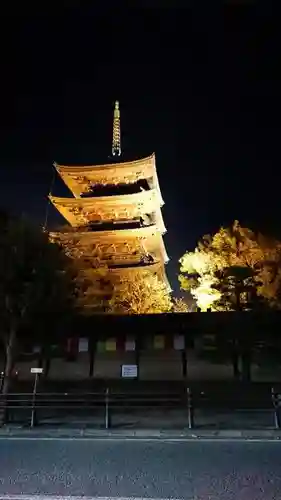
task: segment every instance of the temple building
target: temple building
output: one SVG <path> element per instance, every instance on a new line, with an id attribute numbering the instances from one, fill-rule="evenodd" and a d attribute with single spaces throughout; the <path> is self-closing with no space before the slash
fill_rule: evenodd
<path id="1" fill-rule="evenodd" d="M 66 221 L 66 225 L 50 234 L 51 239 L 61 243 L 69 255 L 75 259 L 82 277 L 89 284 L 87 293 L 81 299 L 91 312 L 95 308 L 102 309 L 112 293 L 112 287 L 116 287 L 120 281 L 145 277 L 149 272 L 155 275 L 170 288 L 166 275 L 165 268 L 168 258 L 162 236 L 166 231 L 162 216 L 161 208 L 164 203 L 162 198 L 157 175 L 155 155 L 133 161 L 120 162 L 121 149 L 120 118 L 119 102 L 116 102 L 114 111 L 112 153 L 112 162 L 108 164 L 85 166 L 77 166 L 54 164 L 57 173 L 71 192 L 72 197 L 58 197 L 50 194 L 49 199 Z"/>

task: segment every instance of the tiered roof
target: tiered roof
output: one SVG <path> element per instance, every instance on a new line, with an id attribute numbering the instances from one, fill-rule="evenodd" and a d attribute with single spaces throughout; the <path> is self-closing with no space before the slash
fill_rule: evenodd
<path id="1" fill-rule="evenodd" d="M 90 192 L 93 185 L 108 185 L 129 184 L 134 183 L 142 179 L 146 179 L 151 189 L 156 188 L 158 193 L 160 206 L 164 204 L 161 194 L 156 170 L 155 153 L 148 157 L 130 162 L 123 162 L 100 165 L 84 166 L 67 166 L 54 163 L 54 166 L 62 179 L 76 198 L 80 197 L 82 193 Z"/>
<path id="2" fill-rule="evenodd" d="M 51 202 L 72 227 L 80 227 L 89 223 L 97 223 L 103 221 L 132 221 L 148 214 L 156 214 L 158 228 L 161 233 L 165 232 L 165 229 L 159 204 L 159 197 L 155 188 L 147 191 L 140 191 L 139 193 L 113 196 L 65 198 L 50 196 Z"/>
<path id="3" fill-rule="evenodd" d="M 155 225 L 138 228 L 103 231 L 68 231 L 64 230 L 59 232 L 54 232 L 50 233 L 50 237 L 54 240 L 58 241 L 64 246 L 68 247 L 75 246 L 76 249 L 85 255 L 89 252 L 95 251 L 99 252 L 110 260 L 113 255 L 120 254 L 120 262 L 124 261 L 128 261 L 128 255 L 132 256 L 132 262 L 134 262 L 140 257 L 148 253 L 163 263 L 167 263 L 169 260 L 161 234 Z"/>
<path id="4" fill-rule="evenodd" d="M 162 236 L 166 231 L 162 216 L 161 208 L 164 204 L 159 186 L 155 162 L 155 155 L 135 161 L 89 166 L 69 166 L 55 164 L 56 170 L 74 197 L 59 197 L 50 195 L 50 201 L 72 227 L 51 233 L 51 238 L 58 240 L 64 245 L 75 248 L 76 253 L 83 255 L 84 260 L 95 259 L 98 254 L 100 262 L 107 267 L 109 274 L 113 279 L 124 276 L 129 276 L 135 273 L 151 272 L 157 274 L 161 280 L 169 286 L 166 276 L 164 266 L 168 259 Z M 125 184 L 133 184 L 146 179 L 147 189 L 141 189 L 138 193 L 107 196 L 96 196 L 95 186 L 121 186 Z M 113 227 L 107 231 L 104 226 L 105 222 Z M 125 228 L 129 224 L 134 228 Z"/>

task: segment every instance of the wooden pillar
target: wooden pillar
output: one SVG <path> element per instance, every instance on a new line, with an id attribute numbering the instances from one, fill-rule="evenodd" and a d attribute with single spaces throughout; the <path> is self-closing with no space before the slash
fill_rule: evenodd
<path id="1" fill-rule="evenodd" d="M 239 356 L 238 343 L 237 338 L 234 337 L 232 340 L 232 350 L 231 354 L 233 370 L 233 375 L 235 380 L 237 380 L 240 378 L 239 361 Z"/>
<path id="2" fill-rule="evenodd" d="M 95 358 L 97 347 L 97 339 L 91 339 L 90 337 L 89 342 L 89 376 L 91 379 L 94 375 L 94 366 Z"/>
<path id="3" fill-rule="evenodd" d="M 240 350 L 241 360 L 242 368 L 241 366 L 242 377 L 242 381 L 246 382 L 250 382 L 251 380 L 251 370 L 252 358 L 251 339 L 250 333 L 249 336 L 245 335 L 240 340 Z"/>
<path id="4" fill-rule="evenodd" d="M 187 374 L 187 353 L 186 355 L 187 343 L 186 334 L 182 327 L 182 325 L 180 325 L 180 329 L 179 327 L 175 333 L 175 330 L 172 336 L 171 348 L 179 353 L 181 358 L 181 369 L 182 379 L 186 380 Z"/>
<path id="5" fill-rule="evenodd" d="M 182 375 L 184 380 L 186 380 L 187 376 L 187 361 L 186 348 L 185 348 L 181 351 L 182 365 Z"/>
<path id="6" fill-rule="evenodd" d="M 140 364 L 140 358 L 141 342 L 140 337 L 137 335 L 135 338 L 135 363 L 137 366 L 137 380 L 139 380 Z"/>

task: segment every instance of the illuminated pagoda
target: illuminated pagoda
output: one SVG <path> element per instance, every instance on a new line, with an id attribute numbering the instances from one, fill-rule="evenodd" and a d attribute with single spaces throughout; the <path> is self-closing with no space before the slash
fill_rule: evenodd
<path id="1" fill-rule="evenodd" d="M 116 100 L 114 112 L 112 150 L 112 162 L 104 165 L 74 166 L 54 164 L 57 173 L 72 193 L 72 197 L 60 197 L 49 195 L 50 201 L 69 224 L 50 234 L 51 239 L 61 243 L 69 255 L 77 260 L 81 276 L 87 280 L 92 291 L 85 294 L 86 300 L 85 304 L 91 308 L 97 303 L 102 304 L 109 298 L 113 287 L 118 286 L 118 282 L 135 277 L 145 277 L 149 272 L 155 275 L 170 288 L 165 271 L 165 264 L 169 261 L 165 248 L 162 235 L 166 232 L 160 208 L 164 205 L 159 186 L 154 155 L 134 161 L 120 163 L 121 148 L 119 104 Z M 90 300 L 91 292 L 96 299 Z M 100 303 L 96 298 L 100 296 Z"/>

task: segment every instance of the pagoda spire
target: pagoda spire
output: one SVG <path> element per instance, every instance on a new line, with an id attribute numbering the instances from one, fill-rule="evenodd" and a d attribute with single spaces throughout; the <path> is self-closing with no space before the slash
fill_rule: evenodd
<path id="1" fill-rule="evenodd" d="M 115 101 L 114 115 L 113 120 L 113 128 L 112 149 L 112 155 L 113 157 L 120 156 L 121 154 L 121 143 L 120 122 L 120 116 L 119 101 Z"/>

